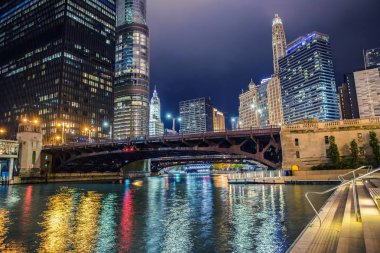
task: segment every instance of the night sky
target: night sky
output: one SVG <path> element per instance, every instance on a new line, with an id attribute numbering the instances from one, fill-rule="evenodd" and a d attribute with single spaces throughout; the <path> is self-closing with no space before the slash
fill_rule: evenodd
<path id="1" fill-rule="evenodd" d="M 151 39 L 151 87 L 157 86 L 161 103 L 162 117 L 167 111 L 178 115 L 178 101 L 202 97 L 211 97 L 214 106 L 227 114 L 227 123 L 231 116 L 238 116 L 238 96 L 242 89 L 246 90 L 251 77 L 257 84 L 262 78 L 269 77 L 273 74 L 271 39 L 271 27 L 274 14 L 278 13 L 283 21 L 288 44 L 299 36 L 315 31 L 319 31 L 330 35 L 337 84 L 343 81 L 343 74 L 363 67 L 362 49 L 380 47 L 380 0 L 375 0 L 148 0 L 148 21 Z M 163 119 L 167 127 L 169 122 Z"/>

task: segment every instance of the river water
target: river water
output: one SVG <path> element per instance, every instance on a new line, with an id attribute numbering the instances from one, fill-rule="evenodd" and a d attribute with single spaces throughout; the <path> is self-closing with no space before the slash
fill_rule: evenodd
<path id="1" fill-rule="evenodd" d="M 136 252 L 211 252 L 285 252 L 313 216 L 313 214 L 304 197 L 304 193 L 308 191 L 322 190 L 332 187 L 327 185 L 228 185 L 226 176 L 192 175 L 164 177 L 150 177 L 143 180 L 108 183 L 78 183 L 0 186 L 0 252 L 8 250 L 12 252 Z M 323 205 L 325 198 L 316 200 L 317 206 Z"/>

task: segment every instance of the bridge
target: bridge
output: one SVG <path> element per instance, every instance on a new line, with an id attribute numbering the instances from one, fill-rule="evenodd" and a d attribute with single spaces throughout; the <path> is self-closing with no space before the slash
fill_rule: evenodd
<path id="1" fill-rule="evenodd" d="M 171 159 L 174 160 L 181 157 L 191 157 L 193 161 L 201 161 L 206 160 L 210 157 L 220 157 L 216 160 L 221 162 L 224 158 L 219 155 L 226 155 L 224 160 L 233 159 L 246 159 L 258 162 L 272 168 L 280 167 L 282 159 L 280 135 L 281 128 L 267 128 L 265 129 L 248 129 L 218 132 L 207 132 L 195 134 L 183 134 L 168 136 L 132 138 L 131 139 L 103 141 L 94 143 L 72 143 L 64 145 L 54 146 L 44 146 L 42 151 L 44 160 L 42 165 L 54 172 L 95 171 L 120 171 L 121 168 L 130 163 L 138 160 L 153 159 L 158 167 L 157 163 L 166 162 Z"/>

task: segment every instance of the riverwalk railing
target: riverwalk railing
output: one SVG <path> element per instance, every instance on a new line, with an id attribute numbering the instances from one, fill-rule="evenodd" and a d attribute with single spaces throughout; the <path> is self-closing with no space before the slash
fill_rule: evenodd
<path id="1" fill-rule="evenodd" d="M 239 179 L 248 179 L 267 178 L 280 178 L 282 175 L 282 170 L 264 170 L 262 171 L 255 171 L 249 172 L 235 173 L 229 174 L 228 179 L 232 180 Z"/>
<path id="2" fill-rule="evenodd" d="M 345 180 L 345 176 L 350 175 L 352 174 L 354 178 L 356 174 L 354 173 L 357 171 L 362 170 L 366 168 L 367 168 L 367 172 L 365 173 L 368 173 L 373 170 L 373 167 L 370 165 L 364 165 L 366 166 L 362 166 L 358 168 L 348 172 L 344 174 L 338 175 L 338 179 L 342 182 L 346 181 Z M 349 179 L 350 180 L 353 178 Z"/>
<path id="3" fill-rule="evenodd" d="M 339 185 L 322 192 L 307 192 L 305 195 L 306 198 L 319 220 L 320 226 L 322 225 L 322 221 L 320 216 L 318 212 L 312 203 L 309 197 L 310 194 L 323 195 L 327 193 L 331 192 L 337 189 L 342 186 L 348 185 L 352 183 L 353 185 L 353 195 L 355 210 L 355 215 L 357 222 L 360 218 L 360 214 L 358 210 L 358 196 L 356 190 L 356 180 L 358 180 L 366 177 L 372 174 L 380 171 L 380 168 L 377 168 L 377 169 L 369 171 L 363 175 L 358 176 L 360 177 L 355 177 L 355 173 L 354 176 L 351 180 L 348 180 L 343 182 Z M 354 169 L 356 170 L 360 169 L 358 168 L 359 169 Z"/>

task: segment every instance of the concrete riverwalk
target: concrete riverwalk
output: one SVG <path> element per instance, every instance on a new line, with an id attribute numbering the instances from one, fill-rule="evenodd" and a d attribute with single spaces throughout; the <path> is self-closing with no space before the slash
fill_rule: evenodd
<path id="1" fill-rule="evenodd" d="M 380 212 L 379 208 L 380 198 L 380 175 L 376 173 L 377 177 L 366 178 L 355 183 L 356 187 L 352 184 L 347 184 L 337 188 L 326 202 L 319 212 L 321 224 L 317 216 L 308 225 L 287 252 L 296 253 L 310 252 L 321 253 L 331 252 L 348 253 L 357 253 L 366 252 L 371 253 L 380 252 Z M 355 199 L 355 190 L 357 198 Z"/>

